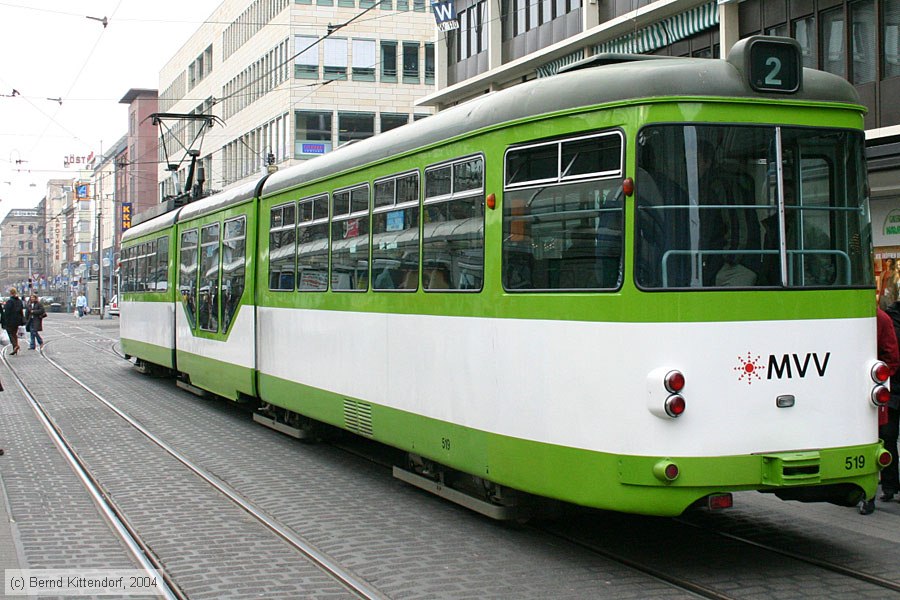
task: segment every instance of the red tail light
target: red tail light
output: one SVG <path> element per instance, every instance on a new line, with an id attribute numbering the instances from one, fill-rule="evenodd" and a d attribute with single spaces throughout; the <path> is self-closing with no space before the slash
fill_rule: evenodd
<path id="1" fill-rule="evenodd" d="M 871 395 L 871 399 L 873 403 L 877 406 L 882 406 L 887 405 L 890 398 L 890 392 L 886 386 L 882 385 L 878 385 L 873 388 Z"/>
<path id="2" fill-rule="evenodd" d="M 667 483 L 676 480 L 680 474 L 680 470 L 677 464 L 667 459 L 662 459 L 653 466 L 653 473 L 659 480 Z"/>
<path id="3" fill-rule="evenodd" d="M 730 493 L 725 493 L 721 494 L 715 494 L 708 496 L 707 503 L 709 509 L 714 510 L 729 508 L 733 507 L 733 495 Z"/>
<path id="4" fill-rule="evenodd" d="M 667 373 L 664 380 L 664 385 L 667 391 L 674 394 L 682 391 L 685 385 L 685 379 L 683 374 L 680 371 L 674 370 Z"/>
<path id="5" fill-rule="evenodd" d="M 892 458 L 890 452 L 886 450 L 879 453 L 878 460 L 878 464 L 882 467 L 886 467 L 892 462 Z"/>
<path id="6" fill-rule="evenodd" d="M 871 377 L 875 383 L 885 383 L 890 376 L 889 368 L 884 362 L 878 361 L 873 366 L 871 370 Z"/>
<path id="7" fill-rule="evenodd" d="M 669 416 L 674 418 L 679 416 L 685 411 L 686 405 L 684 397 L 679 394 L 672 394 L 665 400 L 665 411 Z"/>

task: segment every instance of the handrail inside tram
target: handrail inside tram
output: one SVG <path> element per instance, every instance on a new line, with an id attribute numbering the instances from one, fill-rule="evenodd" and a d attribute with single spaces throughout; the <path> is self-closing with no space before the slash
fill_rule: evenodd
<path id="1" fill-rule="evenodd" d="M 662 288 L 668 288 L 668 257 L 673 256 L 697 256 L 701 257 L 705 255 L 734 255 L 738 254 L 750 256 L 757 255 L 779 255 L 778 249 L 759 250 L 736 250 L 732 249 L 720 250 L 690 250 L 670 249 L 664 253 L 661 260 L 662 266 Z M 840 250 L 816 249 L 790 249 L 786 251 L 789 256 L 796 255 L 835 255 L 844 259 L 845 266 L 844 279 L 844 285 L 848 285 L 851 280 L 851 264 L 849 255 L 845 252 Z"/>

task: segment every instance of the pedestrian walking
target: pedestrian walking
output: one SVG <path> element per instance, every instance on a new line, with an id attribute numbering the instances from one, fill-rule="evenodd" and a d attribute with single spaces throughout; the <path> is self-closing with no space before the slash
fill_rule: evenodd
<path id="1" fill-rule="evenodd" d="M 888 407 L 882 407 L 879 422 L 879 436 L 892 457 L 892 462 L 881 471 L 882 501 L 891 501 L 900 491 L 900 471 L 898 471 L 898 430 L 900 430 L 900 368 L 894 370 L 891 379 L 891 392 Z M 891 320 L 895 335 L 900 339 L 900 301 L 896 301 L 885 311 Z M 879 351 L 879 359 L 891 366 L 889 362 L 882 357 Z M 879 328 L 879 347 L 881 333 Z"/>
<path id="2" fill-rule="evenodd" d="M 7 333 L 13 349 L 10 355 L 15 355 L 19 352 L 18 328 L 24 324 L 24 305 L 22 301 L 19 297 L 15 288 L 9 289 L 9 297 L 3 307 L 2 314 L 2 327 Z"/>
<path id="3" fill-rule="evenodd" d="M 42 327 L 42 322 L 47 313 L 43 305 L 36 294 L 32 294 L 26 304 L 26 330 L 30 335 L 29 349 L 33 350 L 37 347 L 43 349 L 44 341 L 41 335 Z"/>
<path id="4" fill-rule="evenodd" d="M 78 318 L 83 318 L 85 314 L 87 306 L 87 298 L 82 291 L 77 297 L 76 302 L 76 307 Z"/>

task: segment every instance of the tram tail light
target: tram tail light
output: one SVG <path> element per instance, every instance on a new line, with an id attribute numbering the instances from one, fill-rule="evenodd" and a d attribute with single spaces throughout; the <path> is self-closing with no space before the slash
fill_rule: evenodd
<path id="1" fill-rule="evenodd" d="M 873 381 L 878 384 L 885 383 L 888 379 L 890 375 L 889 367 L 883 361 L 877 361 L 872 367 L 870 373 Z"/>
<path id="2" fill-rule="evenodd" d="M 707 497 L 707 505 L 709 509 L 714 510 L 729 508 L 733 507 L 733 495 L 730 493 L 724 493 L 720 494 L 713 494 Z"/>
<path id="3" fill-rule="evenodd" d="M 664 379 L 664 385 L 668 392 L 675 394 L 681 392 L 685 384 L 685 379 L 683 374 L 677 370 L 672 370 L 667 373 Z"/>
<path id="4" fill-rule="evenodd" d="M 676 463 L 666 459 L 657 462 L 653 467 L 653 473 L 656 478 L 664 482 L 671 482 L 678 478 L 680 471 Z"/>
<path id="5" fill-rule="evenodd" d="M 890 398 L 890 392 L 886 386 L 879 384 L 872 389 L 871 396 L 871 400 L 874 405 L 879 407 L 887 405 Z"/>
<path id="6" fill-rule="evenodd" d="M 889 451 L 885 450 L 881 450 L 877 458 L 879 466 L 883 468 L 888 466 L 892 461 L 892 457 Z"/>
<path id="7" fill-rule="evenodd" d="M 669 367 L 660 367 L 649 372 L 647 378 L 647 409 L 656 416 L 665 419 L 673 419 L 678 417 L 686 410 L 686 400 L 682 392 L 686 384 L 686 378 L 680 370 Z"/>
<path id="8" fill-rule="evenodd" d="M 684 397 L 680 394 L 671 394 L 666 400 L 664 405 L 666 414 L 671 417 L 675 418 L 681 415 L 684 411 L 686 407 L 686 403 Z"/>

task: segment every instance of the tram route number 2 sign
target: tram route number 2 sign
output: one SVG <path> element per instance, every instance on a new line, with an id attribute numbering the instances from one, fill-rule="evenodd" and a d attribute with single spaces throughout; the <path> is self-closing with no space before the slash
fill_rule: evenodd
<path id="1" fill-rule="evenodd" d="M 798 45 L 787 40 L 756 40 L 750 44 L 749 53 L 749 82 L 754 91 L 765 92 L 796 93 L 800 88 L 802 69 L 800 61 L 800 54 Z"/>

